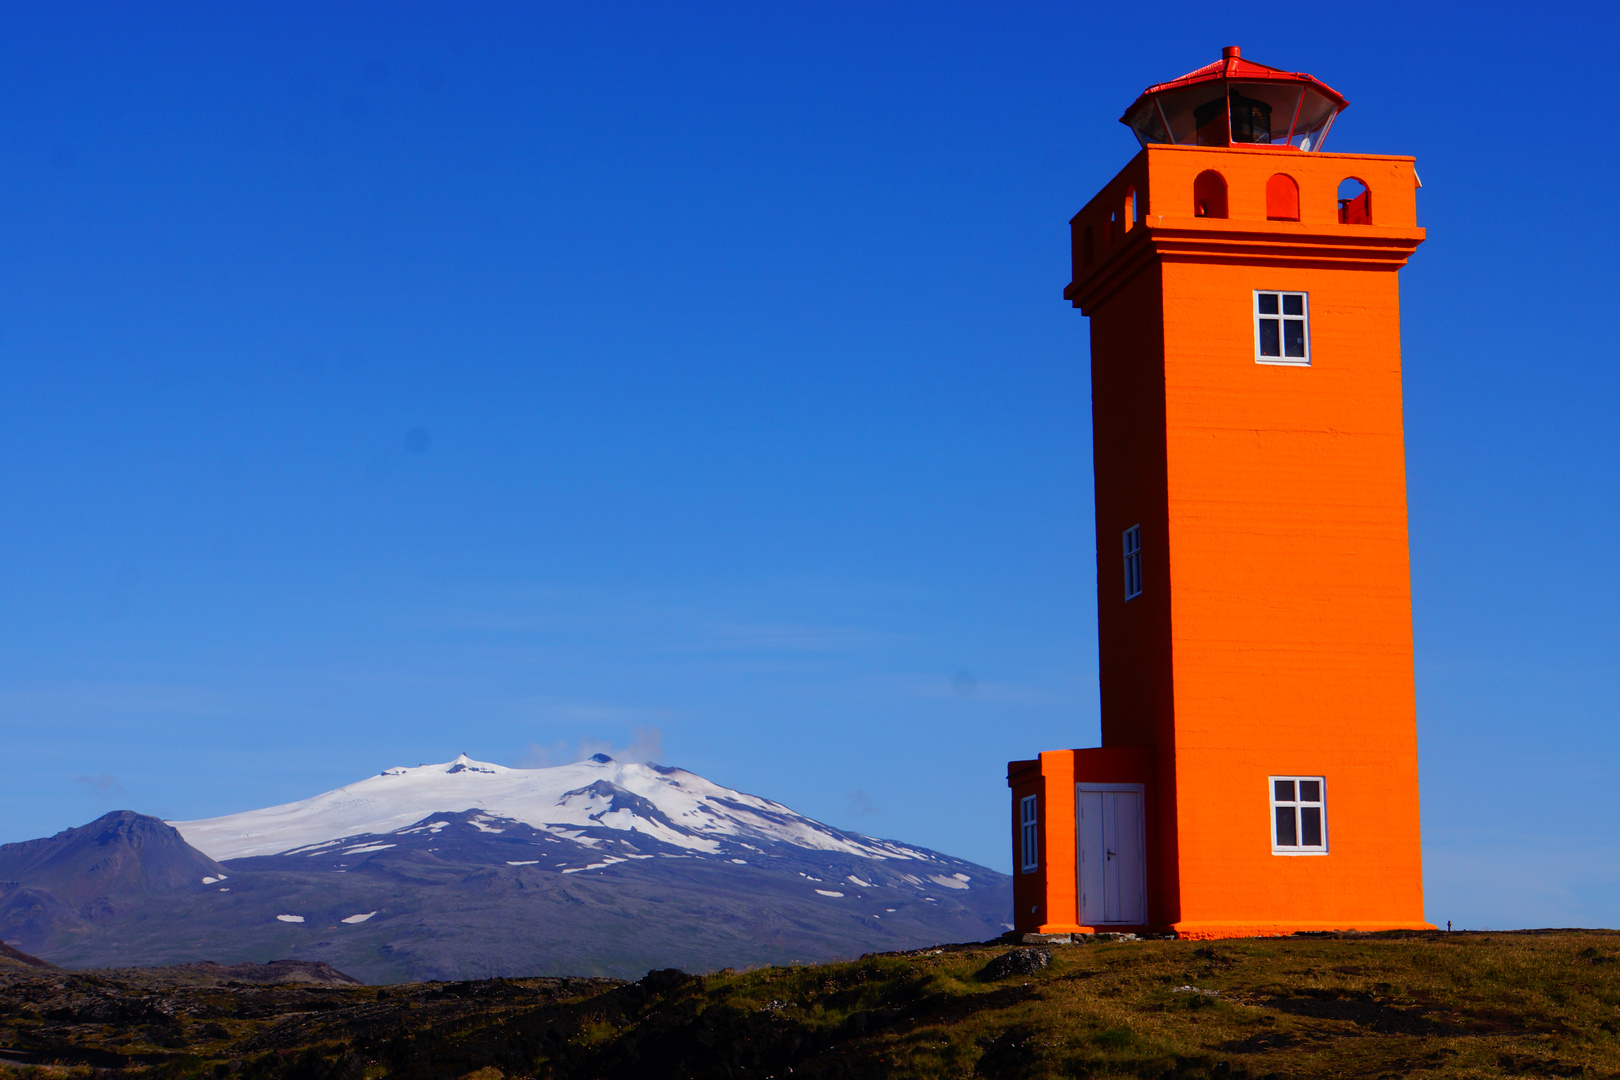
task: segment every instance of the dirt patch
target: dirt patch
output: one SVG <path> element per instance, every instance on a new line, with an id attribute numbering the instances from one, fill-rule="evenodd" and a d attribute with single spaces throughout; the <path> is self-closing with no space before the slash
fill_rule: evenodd
<path id="1" fill-rule="evenodd" d="M 1371 993 L 1317 989 L 1311 989 L 1285 996 L 1273 996 L 1262 1000 L 1263 1005 L 1291 1015 L 1313 1019 L 1349 1022 L 1378 1034 L 1428 1035 L 1441 1033 L 1440 1028 L 1427 1015 L 1428 1010 L 1419 1005 L 1400 1005 L 1376 999 Z"/>
<path id="2" fill-rule="evenodd" d="M 1301 1040 L 1287 1032 L 1270 1031 L 1219 1044 L 1216 1049 L 1226 1053 L 1253 1054 L 1286 1049 L 1299 1045 Z"/>

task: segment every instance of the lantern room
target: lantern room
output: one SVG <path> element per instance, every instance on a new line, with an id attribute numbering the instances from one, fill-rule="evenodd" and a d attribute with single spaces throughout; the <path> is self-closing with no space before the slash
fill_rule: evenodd
<path id="1" fill-rule="evenodd" d="M 1308 74 L 1288 72 L 1242 59 L 1237 45 L 1223 48 L 1222 59 L 1172 81 L 1148 87 L 1120 120 L 1130 128 L 1144 147 L 1153 143 L 1227 147 L 1250 145 L 1289 147 L 1308 152 L 1319 150 L 1337 114 L 1349 104 L 1340 94 Z"/>

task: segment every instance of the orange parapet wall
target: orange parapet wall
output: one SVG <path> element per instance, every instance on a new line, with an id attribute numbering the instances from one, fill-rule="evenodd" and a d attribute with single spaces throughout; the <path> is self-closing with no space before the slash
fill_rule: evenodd
<path id="1" fill-rule="evenodd" d="M 1141 792 L 1145 912 L 1138 927 L 1200 937 L 1426 926 L 1423 917 L 1397 273 L 1425 236 L 1417 225 L 1412 158 L 1303 152 L 1290 145 L 1148 145 L 1071 222 L 1073 278 L 1064 295 L 1091 320 L 1103 748 L 1049 752 L 1009 767 L 1014 809 L 1016 928 L 1058 933 L 1088 926 L 1077 898 L 1085 841 L 1076 833 L 1076 790 L 1119 782 Z M 1026 874 L 1020 798 L 1039 795 L 1040 865 Z M 1339 200 L 1344 180 L 1359 181 L 1361 195 Z"/>

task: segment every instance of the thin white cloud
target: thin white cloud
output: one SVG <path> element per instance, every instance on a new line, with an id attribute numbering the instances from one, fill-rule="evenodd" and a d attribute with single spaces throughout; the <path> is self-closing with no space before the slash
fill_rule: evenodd
<path id="1" fill-rule="evenodd" d="M 621 747 L 607 740 L 584 738 L 572 743 L 566 740 L 559 740 L 549 744 L 532 743 L 516 763 L 518 768 L 546 768 L 584 760 L 598 753 L 603 753 L 619 761 L 630 763 L 660 763 L 664 755 L 663 736 L 660 728 L 653 726 L 633 728 L 631 742 Z"/>

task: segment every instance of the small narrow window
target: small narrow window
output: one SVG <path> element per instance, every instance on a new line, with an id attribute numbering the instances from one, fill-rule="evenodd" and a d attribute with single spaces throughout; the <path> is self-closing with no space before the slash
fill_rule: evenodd
<path id="1" fill-rule="evenodd" d="M 1298 292 L 1256 291 L 1254 295 L 1256 328 L 1256 361 L 1260 363 L 1309 365 L 1308 294 Z"/>
<path id="2" fill-rule="evenodd" d="M 1272 848 L 1274 855 L 1327 854 L 1327 840 L 1325 810 L 1325 780 L 1321 777 L 1287 777 L 1271 776 L 1269 780 L 1272 816 Z"/>
<path id="3" fill-rule="evenodd" d="M 1123 532 L 1123 547 L 1125 598 L 1127 602 L 1141 594 L 1142 584 L 1140 538 L 1140 525 L 1135 525 Z"/>
<path id="4" fill-rule="evenodd" d="M 1022 872 L 1027 873 L 1033 872 L 1039 868 L 1039 856 L 1037 818 L 1038 795 L 1024 796 L 1020 801 L 1020 859 Z"/>

